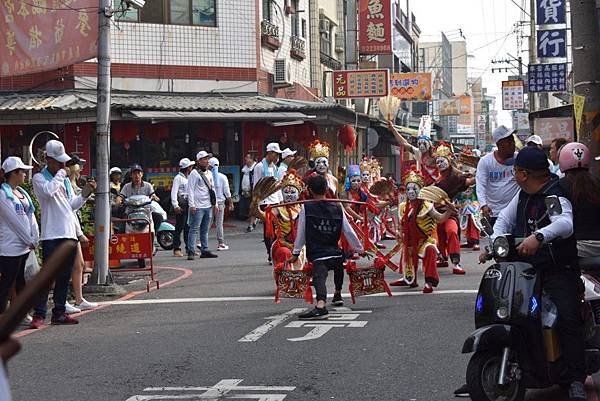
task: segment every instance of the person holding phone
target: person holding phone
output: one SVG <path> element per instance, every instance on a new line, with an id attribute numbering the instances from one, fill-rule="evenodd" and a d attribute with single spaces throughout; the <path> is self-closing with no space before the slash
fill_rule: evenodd
<path id="1" fill-rule="evenodd" d="M 0 314 L 5 311 L 10 288 L 16 283 L 17 294 L 21 292 L 25 285 L 24 271 L 27 259 L 31 251 L 37 247 L 39 239 L 38 225 L 35 215 L 35 207 L 29 195 L 21 186 L 25 182 L 26 172 L 34 168 L 29 165 L 25 165 L 19 157 L 8 157 L 2 164 L 6 182 L 1 185 L 0 196 Z"/>

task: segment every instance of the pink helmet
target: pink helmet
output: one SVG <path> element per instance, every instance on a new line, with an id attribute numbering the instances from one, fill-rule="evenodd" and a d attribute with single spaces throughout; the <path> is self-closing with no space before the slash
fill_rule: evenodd
<path id="1" fill-rule="evenodd" d="M 580 168 L 589 168 L 590 160 L 590 152 L 587 146 L 581 143 L 575 142 L 571 142 L 561 147 L 558 158 L 560 170 L 563 172 L 573 169 Z"/>

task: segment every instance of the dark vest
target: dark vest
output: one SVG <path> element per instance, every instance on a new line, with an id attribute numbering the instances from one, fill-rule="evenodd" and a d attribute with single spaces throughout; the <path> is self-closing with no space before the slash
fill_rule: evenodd
<path id="1" fill-rule="evenodd" d="M 336 203 L 320 201 L 322 202 L 309 202 L 304 205 L 306 224 L 305 229 L 307 257 L 310 262 L 325 257 L 338 257 L 344 255 L 338 244 L 342 232 L 343 214 L 341 205 Z"/>
<path id="2" fill-rule="evenodd" d="M 539 220 L 546 212 L 545 199 L 548 196 L 555 195 L 561 197 L 566 197 L 566 195 L 558 184 L 558 179 L 552 179 L 539 191 L 535 194 L 530 195 L 523 191 L 520 192 L 517 209 L 517 219 L 514 231 L 515 236 L 524 238 L 532 234 L 535 230 L 535 221 Z M 575 236 L 573 235 L 566 239 L 557 238 L 550 243 L 540 247 L 535 255 L 528 258 L 526 260 L 537 268 L 544 269 L 558 269 L 568 265 L 574 267 L 577 263 L 577 248 Z M 550 218 L 546 217 L 538 224 L 538 228 L 543 228 L 551 223 Z"/>
<path id="3" fill-rule="evenodd" d="M 600 214 L 597 206 L 593 204 L 586 198 L 580 197 L 579 202 L 575 203 L 572 198 L 572 192 L 571 183 L 564 177 L 559 180 L 559 185 L 566 196 L 571 202 L 573 207 L 574 223 L 574 229 L 576 240 L 600 240 Z"/>

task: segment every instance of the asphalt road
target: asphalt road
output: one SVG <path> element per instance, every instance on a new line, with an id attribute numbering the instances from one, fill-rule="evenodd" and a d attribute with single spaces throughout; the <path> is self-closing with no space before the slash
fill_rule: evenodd
<path id="1" fill-rule="evenodd" d="M 394 289 L 394 297 L 360 297 L 353 306 L 346 297 L 345 309 L 333 310 L 329 321 L 312 324 L 297 321 L 295 314 L 310 306 L 299 300 L 283 300 L 279 305 L 272 302 L 274 284 L 260 235 L 250 234 L 230 238 L 231 251 L 219 252 L 219 258 L 197 260 L 193 262 L 172 258 L 168 252 L 160 252 L 155 264 L 192 270 L 191 276 L 149 293 L 143 293 L 125 301 L 119 301 L 80 317 L 78 326 L 52 327 L 20 337 L 24 348 L 9 364 L 14 400 L 73 400 L 124 401 L 193 399 L 198 400 L 343 400 L 450 400 L 454 389 L 463 383 L 468 357 L 460 353 L 463 341 L 473 328 L 472 313 L 475 294 L 484 267 L 475 265 L 476 253 L 470 252 L 463 255 L 467 276 L 453 276 L 450 269 L 440 269 L 441 285 L 434 294 L 424 295 L 417 289 Z M 159 269 L 159 277 L 163 284 L 183 274 L 185 270 Z M 531 394 L 529 400 L 562 400 L 556 389 L 549 392 Z M 142 290 L 146 287 L 142 281 L 131 284 Z M 395 279 L 397 274 L 388 272 L 387 281 Z"/>

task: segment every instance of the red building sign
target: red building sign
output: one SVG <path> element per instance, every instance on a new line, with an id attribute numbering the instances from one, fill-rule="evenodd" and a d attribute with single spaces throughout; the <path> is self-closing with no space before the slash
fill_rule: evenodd
<path id="1" fill-rule="evenodd" d="M 359 54 L 392 54 L 392 30 L 391 7 L 391 0 L 359 0 Z"/>
<path id="2" fill-rule="evenodd" d="M 373 70 L 349 70 L 335 71 L 333 79 L 334 91 L 334 98 L 366 98 L 385 97 L 388 93 L 388 69 L 375 69 Z"/>
<path id="3" fill-rule="evenodd" d="M 98 20 L 98 1 L 90 0 L 2 0 L 0 6 L 0 76 L 14 76 L 52 70 L 92 58 L 97 56 Z"/>

